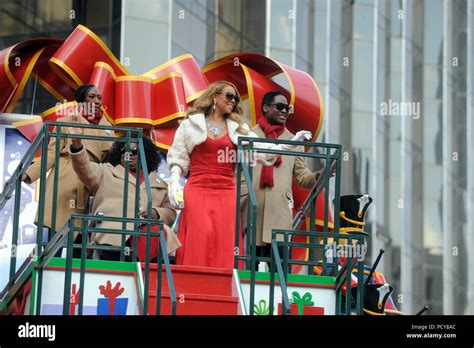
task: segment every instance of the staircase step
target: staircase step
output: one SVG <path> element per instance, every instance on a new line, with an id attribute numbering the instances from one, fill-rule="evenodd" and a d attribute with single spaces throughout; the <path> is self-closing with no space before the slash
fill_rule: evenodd
<path id="1" fill-rule="evenodd" d="M 223 296 L 231 296 L 232 292 L 232 276 L 233 270 L 229 269 L 200 267 L 176 265 L 172 265 L 171 268 L 175 289 L 177 295 L 182 294 L 216 295 Z M 149 291 L 153 293 L 156 291 L 157 271 L 157 264 L 150 264 L 150 278 Z M 162 280 L 163 284 L 163 292 L 169 292 L 167 279 L 164 267 Z M 142 263 L 142 270 L 144 270 L 144 266 Z"/>
<path id="2" fill-rule="evenodd" d="M 216 295 L 208 295 L 188 293 L 189 294 L 181 294 L 177 293 L 176 315 L 237 315 L 238 309 L 238 301 L 237 297 Z M 170 293 L 163 291 L 161 303 L 161 315 L 170 315 L 171 313 Z M 148 292 L 149 304 L 149 314 L 154 315 L 156 312 L 156 292 Z"/>

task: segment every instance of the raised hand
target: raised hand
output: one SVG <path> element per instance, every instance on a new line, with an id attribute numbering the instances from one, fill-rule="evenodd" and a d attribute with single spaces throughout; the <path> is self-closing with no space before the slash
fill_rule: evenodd
<path id="1" fill-rule="evenodd" d="M 72 135 L 75 135 L 80 136 L 84 134 L 84 130 L 83 128 L 73 127 L 68 127 L 67 132 Z M 78 149 L 82 147 L 82 142 L 80 138 L 71 138 L 72 146 L 73 149 Z M 76 123 L 79 124 L 79 116 L 77 115 L 73 115 L 72 118 L 72 123 Z"/>

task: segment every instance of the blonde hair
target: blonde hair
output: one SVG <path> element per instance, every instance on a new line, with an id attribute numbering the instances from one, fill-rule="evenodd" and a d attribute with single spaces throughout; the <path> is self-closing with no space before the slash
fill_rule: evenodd
<path id="1" fill-rule="evenodd" d="M 225 86 L 231 86 L 235 91 L 238 95 L 237 87 L 232 83 L 227 81 L 217 81 L 210 84 L 206 90 L 197 98 L 193 105 L 193 106 L 188 109 L 186 116 L 187 117 L 193 114 L 199 113 L 203 113 L 208 116 L 212 111 L 213 107 L 214 94 L 221 93 Z M 248 131 L 243 128 L 243 122 L 240 116 L 243 112 L 243 110 L 237 102 L 234 108 L 231 113 L 223 115 L 224 117 L 230 119 L 238 124 L 237 132 L 243 135 L 247 135 Z"/>

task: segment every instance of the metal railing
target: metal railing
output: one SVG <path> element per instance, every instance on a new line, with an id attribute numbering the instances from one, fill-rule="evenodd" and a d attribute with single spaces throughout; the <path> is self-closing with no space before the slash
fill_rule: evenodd
<path id="1" fill-rule="evenodd" d="M 136 253 L 120 247 L 96 245 L 87 243 L 88 235 L 92 233 L 123 235 L 131 235 L 131 238 L 142 236 L 146 237 L 144 269 L 144 290 L 142 306 L 144 315 L 148 314 L 148 294 L 149 284 L 151 238 L 159 238 L 159 245 L 157 263 L 156 306 L 156 315 L 161 315 L 162 263 L 165 267 L 171 303 L 171 314 L 176 315 L 177 300 L 169 260 L 166 249 L 166 242 L 164 238 L 164 230 L 162 221 L 147 219 L 139 219 L 105 216 L 94 216 L 82 214 L 72 214 L 69 220 L 47 245 L 43 253 L 38 256 L 38 289 L 36 307 L 36 313 L 40 313 L 41 303 L 41 294 L 42 274 L 48 263 L 53 256 L 66 243 L 67 253 L 66 260 L 63 305 L 63 315 L 68 315 L 69 293 L 71 293 L 73 248 L 81 250 L 80 264 L 79 301 L 78 314 L 82 316 L 83 302 L 83 292 L 85 279 L 86 252 L 97 250 L 117 251 L 124 255 L 129 255 L 136 262 Z M 130 229 L 113 229 L 88 226 L 90 222 L 104 222 L 102 221 L 133 223 L 137 223 L 146 227 L 146 231 Z M 73 244 L 73 236 L 76 231 L 82 235 L 82 243 L 78 244 Z M 159 232 L 150 233 L 153 225 L 159 225 Z M 77 219 L 82 221 L 81 227 L 74 226 Z"/>
<path id="2" fill-rule="evenodd" d="M 346 284 L 345 311 L 345 315 L 351 315 L 351 308 L 353 303 L 358 315 L 363 315 L 363 301 L 364 297 L 363 282 L 363 259 L 365 255 L 362 255 L 349 251 L 344 255 L 345 261 L 341 267 L 338 253 L 332 253 L 332 246 L 346 245 L 353 246 L 353 242 L 357 242 L 361 246 L 365 240 L 365 236 L 361 235 L 342 234 L 331 233 L 333 244 L 320 243 L 316 242 L 312 243 L 291 242 L 290 237 L 297 235 L 311 237 L 322 240 L 326 234 L 321 232 L 272 229 L 272 240 L 269 293 L 270 313 L 273 313 L 273 309 L 275 280 L 275 270 L 277 271 L 282 295 L 282 300 L 283 314 L 289 314 L 290 309 L 285 305 L 289 303 L 287 288 L 288 276 L 288 271 L 292 265 L 296 264 L 308 266 L 310 268 L 319 267 L 323 269 L 330 269 L 335 276 L 336 288 L 336 315 L 341 315 L 343 312 L 341 297 L 344 283 Z M 290 257 L 290 249 L 294 247 L 308 248 L 316 250 L 322 250 L 323 254 L 333 259 L 329 262 L 326 260 L 321 261 L 311 260 L 295 260 Z M 352 299 L 352 271 L 356 265 L 358 270 L 357 281 L 356 299 Z M 283 259 L 281 262 L 278 247 L 279 246 L 283 247 Z M 277 241 L 279 235 L 283 235 L 283 241 Z"/>
<path id="3" fill-rule="evenodd" d="M 290 315 L 290 305 L 287 288 L 287 275 L 285 275 L 284 268 L 287 272 L 287 267 L 282 267 L 282 262 L 279 253 L 278 246 L 278 242 L 274 239 L 272 239 L 271 248 L 270 280 L 269 289 L 270 289 L 269 298 L 269 315 L 273 315 L 274 311 L 274 305 L 275 267 L 278 275 L 282 297 L 282 315 Z"/>
<path id="4" fill-rule="evenodd" d="M 249 311 L 250 315 L 254 314 L 255 291 L 255 280 L 256 266 L 258 262 L 269 262 L 273 281 L 275 276 L 275 269 L 278 274 L 283 302 L 283 314 L 289 314 L 288 298 L 286 287 L 289 264 L 298 264 L 308 266 L 308 274 L 314 275 L 314 266 L 319 265 L 322 269 L 322 274 L 342 278 L 345 270 L 338 270 L 338 258 L 333 258 L 331 262 L 327 262 L 327 254 L 323 253 L 322 262 L 316 260 L 316 250 L 327 248 L 329 238 L 339 241 L 341 239 L 352 242 L 365 243 L 365 237 L 339 234 L 339 209 L 340 199 L 342 146 L 338 144 L 331 144 L 300 142 L 286 140 L 239 137 L 237 169 L 237 214 L 235 234 L 235 242 L 236 250 L 239 250 L 239 233 L 241 233 L 241 205 L 242 181 L 244 181 L 248 191 L 247 208 L 247 227 L 246 252 L 244 256 L 236 254 L 234 260 L 234 267 L 238 269 L 239 261 L 245 261 L 245 268 L 250 270 L 250 288 Z M 325 169 L 323 173 L 316 182 L 304 202 L 299 209 L 292 223 L 293 230 L 272 230 L 271 257 L 256 256 L 257 199 L 253 188 L 252 167 L 255 163 L 251 161 L 254 152 L 278 154 L 284 156 L 295 156 L 324 159 Z M 255 143 L 266 143 L 304 146 L 318 149 L 322 153 L 273 150 L 256 146 Z M 334 204 L 334 216 L 333 231 L 329 232 L 329 197 L 330 189 L 331 167 L 334 163 L 335 167 Z M 316 209 L 317 199 L 324 188 L 324 218 L 322 232 L 316 232 Z M 292 247 L 309 249 L 308 261 L 292 260 Z M 289 242 L 288 237 L 296 235 L 309 237 L 309 243 L 303 243 Z M 298 230 L 305 219 L 309 212 L 309 232 Z M 270 313 L 273 313 L 273 282 L 270 286 Z M 278 251 L 278 246 L 284 246 L 284 256 L 282 261 Z M 362 313 L 362 301 L 357 301 L 357 312 Z M 275 239 L 279 234 L 284 234 L 284 243 Z M 341 298 L 341 287 L 336 289 L 336 298 Z M 358 286 L 358 297 L 363 296 L 363 288 Z M 358 267 L 363 267 L 363 263 L 359 262 Z M 343 278 L 350 277 L 351 271 Z M 351 291 L 347 291 L 347 296 L 351 296 Z M 342 313 L 340 307 L 337 315 Z"/>
<path id="5" fill-rule="evenodd" d="M 14 203 L 12 241 L 12 248 L 17 246 L 19 223 L 22 177 L 26 172 L 39 150 L 41 150 L 41 162 L 37 230 L 36 247 L 17 272 L 17 252 L 11 252 L 10 263 L 9 281 L 0 296 L 4 299 L 9 290 L 18 290 L 19 284 L 14 285 L 21 275 L 27 264 L 34 261 L 34 256 L 38 254 L 38 260 L 42 260 L 42 265 L 47 257 L 51 258 L 54 254 L 49 254 L 50 246 L 45 254 L 45 248 L 49 244 L 43 242 L 43 235 L 45 212 L 46 182 L 48 155 L 51 139 L 55 139 L 54 152 L 54 166 L 50 175 L 54 175 L 51 216 L 50 237 L 50 242 L 61 243 L 65 240 L 55 238 L 58 188 L 59 161 L 64 147 L 63 140 L 69 138 L 77 138 L 100 141 L 116 141 L 125 143 L 125 151 L 129 154 L 131 143 L 137 143 L 138 150 L 136 169 L 134 218 L 127 217 L 128 206 L 129 161 L 125 161 L 124 194 L 122 208 L 122 217 L 113 217 L 82 215 L 71 215 L 71 219 L 58 231 L 64 233 L 70 232 L 68 238 L 72 240 L 74 232 L 84 235 L 95 229 L 88 226 L 88 221 L 97 221 L 111 219 L 122 223 L 122 230 L 113 232 L 109 229 L 102 229 L 100 233 L 121 233 L 120 260 L 123 261 L 125 257 L 125 249 L 126 235 L 140 235 L 139 226 L 146 225 L 147 249 L 147 256 L 149 256 L 149 238 L 156 234 L 150 235 L 150 223 L 159 224 L 159 222 L 147 219 L 140 219 L 139 214 L 141 172 L 148 173 L 143 143 L 143 130 L 139 128 L 94 125 L 90 124 L 55 122 L 46 121 L 34 140 L 0 195 L 0 209 L 2 209 L 15 192 Z M 173 312 L 176 313 L 176 296 L 171 275 L 171 270 L 167 254 L 161 248 L 166 244 L 162 242 L 163 234 L 161 232 L 155 235 L 160 239 L 159 260 L 164 263 L 168 279 Z M 120 132 L 125 135 L 119 138 L 112 135 L 70 134 L 62 131 L 67 127 L 99 130 L 112 132 Z M 145 188 L 147 201 L 146 208 L 147 216 L 152 216 L 152 195 L 148 175 L 144 175 L 143 181 Z M 145 299 L 147 297 L 149 265 L 145 265 Z M 158 280 L 161 294 L 161 263 L 158 263 Z M 73 246 L 83 248 L 96 248 L 98 246 L 84 245 L 85 239 L 82 244 Z M 134 262 L 136 259 L 137 243 L 134 244 L 132 252 Z M 71 222 L 82 221 L 83 227 L 71 226 Z M 133 223 L 133 230 L 127 232 L 127 223 Z M 68 255 L 68 264 L 71 265 L 72 259 L 72 250 Z M 159 310 L 159 300 L 157 304 Z"/>

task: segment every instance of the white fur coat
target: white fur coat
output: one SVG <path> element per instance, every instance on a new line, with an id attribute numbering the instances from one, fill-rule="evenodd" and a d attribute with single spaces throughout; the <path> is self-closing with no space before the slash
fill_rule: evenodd
<path id="1" fill-rule="evenodd" d="M 190 156 L 195 146 L 205 142 L 208 136 L 204 113 L 198 113 L 189 116 L 188 118 L 183 120 L 176 131 L 173 143 L 171 147 L 168 151 L 167 160 L 167 165 L 170 170 L 175 165 L 179 166 L 182 170 L 182 175 L 185 176 L 189 172 L 190 160 Z M 239 136 L 255 137 L 258 138 L 258 135 L 251 131 L 248 125 L 244 123 L 241 127 L 248 131 L 248 135 L 243 135 L 237 132 L 238 123 L 229 119 L 226 119 L 227 132 L 232 142 L 237 145 Z M 266 164 L 272 164 L 276 158 L 276 157 L 267 153 L 266 157 L 259 159 Z M 255 144 L 255 147 L 268 148 L 272 148 L 276 145 L 270 144 Z"/>

